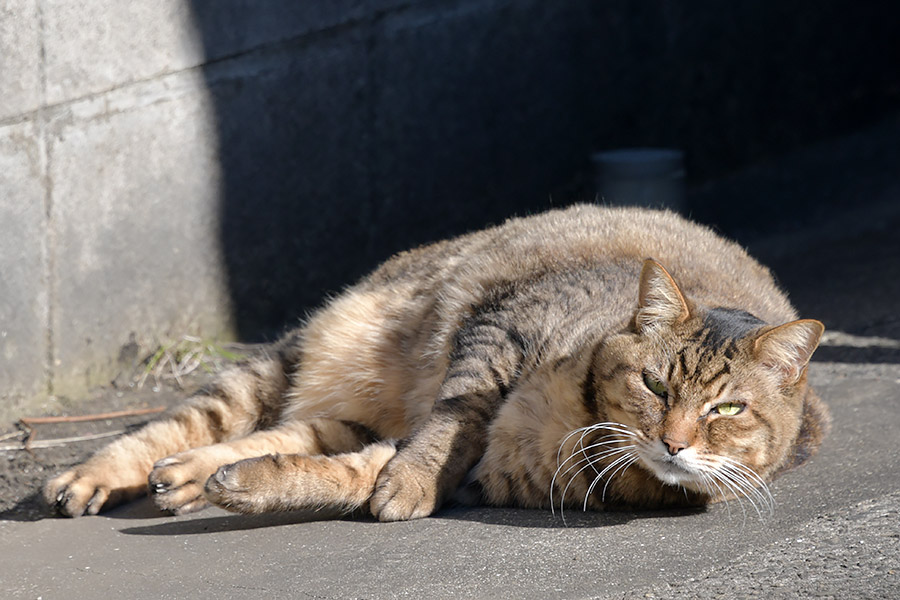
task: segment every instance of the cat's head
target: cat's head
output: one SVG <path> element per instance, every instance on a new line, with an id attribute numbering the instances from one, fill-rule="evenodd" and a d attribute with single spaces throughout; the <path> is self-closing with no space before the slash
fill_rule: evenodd
<path id="1" fill-rule="evenodd" d="M 796 445 L 804 419 L 804 399 L 807 394 L 807 365 L 825 327 L 816 320 L 801 320 L 783 324 L 767 324 L 741 309 L 703 306 L 686 297 L 669 273 L 658 262 L 646 260 L 641 274 L 638 307 L 629 331 L 606 339 L 594 364 L 597 393 L 603 396 L 607 421 L 624 424 L 633 434 L 638 463 L 662 482 L 714 496 L 746 495 L 789 462 L 796 462 Z"/>

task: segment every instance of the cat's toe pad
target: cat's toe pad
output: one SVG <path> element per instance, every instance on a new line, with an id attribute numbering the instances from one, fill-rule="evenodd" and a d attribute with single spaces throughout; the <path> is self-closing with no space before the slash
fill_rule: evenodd
<path id="1" fill-rule="evenodd" d="M 85 464 L 65 472 L 47 482 L 43 491 L 44 498 L 48 505 L 61 515 L 75 517 L 86 515 L 96 515 L 101 511 L 143 494 L 146 490 L 140 483 L 140 474 L 128 469 L 116 469 L 104 464 L 96 465 Z"/>
<path id="2" fill-rule="evenodd" d="M 184 453 L 162 459 L 155 464 L 148 477 L 149 489 L 158 508 L 176 514 L 182 514 L 202 509 L 208 504 L 203 496 L 203 484 L 215 466 L 210 466 L 203 456 L 191 456 L 191 453 Z"/>
<path id="3" fill-rule="evenodd" d="M 437 506 L 436 483 L 432 474 L 418 465 L 395 458 L 384 468 L 379 476 L 374 493 L 370 500 L 370 509 L 373 515 L 382 521 L 398 521 L 426 517 L 433 513 Z"/>
<path id="4" fill-rule="evenodd" d="M 44 490 L 44 496 L 47 503 L 59 513 L 65 516 L 78 517 L 86 514 L 91 515 L 97 514 L 106 502 L 110 492 L 109 488 L 94 478 L 88 473 L 80 473 L 76 470 L 71 470 L 48 482 Z"/>
<path id="5" fill-rule="evenodd" d="M 267 456 L 246 459 L 230 464 L 220 466 L 213 475 L 208 478 L 204 487 L 204 494 L 208 501 L 225 509 L 237 512 L 260 512 L 256 505 L 260 499 L 252 497 L 254 491 L 259 492 L 260 483 L 259 479 L 272 469 L 277 458 L 268 454 Z"/>
<path id="6" fill-rule="evenodd" d="M 170 456 L 160 460 L 155 463 L 153 469 L 166 467 L 181 463 L 179 458 L 175 456 Z"/>
<path id="7" fill-rule="evenodd" d="M 241 491 L 241 486 L 237 475 L 239 471 L 239 463 L 224 465 L 218 468 L 216 472 L 207 482 L 207 487 L 212 483 L 218 488 L 232 492 L 237 492 Z"/>

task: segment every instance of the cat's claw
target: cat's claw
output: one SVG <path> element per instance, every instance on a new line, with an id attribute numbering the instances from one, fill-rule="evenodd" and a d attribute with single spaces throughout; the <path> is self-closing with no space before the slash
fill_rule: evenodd
<path id="1" fill-rule="evenodd" d="M 110 488 L 88 472 L 81 472 L 77 468 L 64 473 L 48 482 L 43 491 L 45 502 L 59 514 L 64 516 L 77 517 L 85 515 L 96 515 L 107 503 L 111 496 Z"/>
<path id="2" fill-rule="evenodd" d="M 216 481 L 222 485 L 226 487 L 228 471 L 230 465 L 226 465 L 219 468 L 214 475 Z"/>
<path id="3" fill-rule="evenodd" d="M 168 457 L 156 462 L 148 477 L 149 490 L 157 507 L 162 510 L 178 515 L 196 511 L 205 508 L 208 504 L 203 495 L 203 485 L 210 469 L 203 461 L 188 452 Z"/>

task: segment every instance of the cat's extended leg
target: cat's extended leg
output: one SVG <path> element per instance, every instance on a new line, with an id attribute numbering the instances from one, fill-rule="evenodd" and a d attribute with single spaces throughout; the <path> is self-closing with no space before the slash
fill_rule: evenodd
<path id="1" fill-rule="evenodd" d="M 97 514 L 100 510 L 144 494 L 147 490 L 147 477 L 156 461 L 187 449 L 217 443 L 246 435 L 263 424 L 276 421 L 283 407 L 283 393 L 287 385 L 285 366 L 292 359 L 285 345 L 270 357 L 254 358 L 221 374 L 213 385 L 134 433 L 121 437 L 95 454 L 86 462 L 50 480 L 44 488 L 44 498 L 63 515 L 74 516 Z"/>
<path id="2" fill-rule="evenodd" d="M 329 456 L 287 455 L 276 454 L 247 459 L 233 464 L 221 466 L 205 485 L 206 498 L 213 503 L 230 511 L 249 514 L 307 509 L 333 508 L 350 511 L 365 505 L 372 495 L 377 477 L 384 466 L 396 453 L 394 445 L 388 441 L 367 445 L 362 451 Z"/>
<path id="3" fill-rule="evenodd" d="M 384 522 L 429 516 L 452 494 L 469 470 L 483 454 L 486 448 L 488 428 L 509 388 L 524 354 L 520 339 L 502 325 L 502 313 L 488 313 L 474 316 L 458 335 L 447 373 L 431 415 L 380 473 L 370 505 L 372 514 Z"/>
<path id="4" fill-rule="evenodd" d="M 376 435 L 364 427 L 355 423 L 330 419 L 319 418 L 307 420 L 291 422 L 275 428 L 255 432 L 245 437 L 228 442 L 187 450 L 156 462 L 148 478 L 151 493 L 158 508 L 178 514 L 183 514 L 204 508 L 208 503 L 203 494 L 203 487 L 207 480 L 220 466 L 273 453 L 316 455 L 329 455 L 356 451 L 376 440 Z"/>

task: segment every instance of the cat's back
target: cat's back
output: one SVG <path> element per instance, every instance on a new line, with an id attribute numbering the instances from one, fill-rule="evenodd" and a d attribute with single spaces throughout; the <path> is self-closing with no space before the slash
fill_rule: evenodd
<path id="1" fill-rule="evenodd" d="M 446 375 L 455 340 L 468 321 L 485 318 L 496 331 L 512 332 L 525 348 L 541 348 L 530 357 L 541 361 L 566 356 L 595 334 L 624 326 L 637 306 L 640 271 L 645 258 L 652 257 L 665 264 L 689 298 L 707 305 L 743 309 L 772 324 L 795 319 L 794 311 L 765 268 L 748 256 L 742 248 L 670 212 L 583 205 L 510 220 L 498 226 L 400 253 L 316 313 L 301 330 L 296 349 L 307 376 L 291 389 L 292 411 L 331 415 L 333 398 L 358 398 L 366 401 L 341 403 L 340 418 L 365 424 L 386 437 L 401 438 L 427 417 L 433 399 Z"/>
<path id="2" fill-rule="evenodd" d="M 630 287 L 637 289 L 636 275 L 644 258 L 655 258 L 667 267 L 688 295 L 711 306 L 735 307 L 751 312 L 767 322 L 782 322 L 796 318 L 795 312 L 775 283 L 770 272 L 749 256 L 743 248 L 708 229 L 669 212 L 634 208 L 617 208 L 592 205 L 576 205 L 569 208 L 509 220 L 500 225 L 399 254 L 380 267 L 364 283 L 365 287 L 409 286 L 419 295 L 438 296 L 449 299 L 456 305 L 476 303 L 494 286 L 536 278 L 550 273 L 601 272 L 608 278 L 624 277 L 623 287 L 630 294 Z"/>

